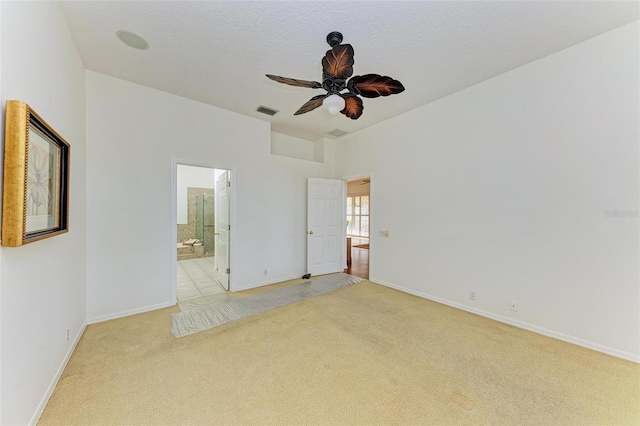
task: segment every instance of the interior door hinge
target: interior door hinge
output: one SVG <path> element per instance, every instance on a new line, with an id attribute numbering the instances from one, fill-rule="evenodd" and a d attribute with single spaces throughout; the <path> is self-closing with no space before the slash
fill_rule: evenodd
<path id="1" fill-rule="evenodd" d="M 230 274 L 230 268 L 227 268 L 226 270 L 226 274 Z"/>
<path id="2" fill-rule="evenodd" d="M 232 229 L 231 228 L 230 223 L 228 226 L 228 230 Z"/>
<path id="3" fill-rule="evenodd" d="M 228 187 L 231 187 L 231 181 L 228 181 Z"/>

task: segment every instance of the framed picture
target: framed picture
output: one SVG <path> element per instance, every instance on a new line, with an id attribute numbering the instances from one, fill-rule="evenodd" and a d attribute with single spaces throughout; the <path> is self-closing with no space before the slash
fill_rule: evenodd
<path id="1" fill-rule="evenodd" d="M 28 243 L 68 232 L 69 170 L 70 147 L 68 143 L 35 112 L 24 102 L 10 99 L 6 104 L 4 169 L 1 246 L 16 247 Z"/>

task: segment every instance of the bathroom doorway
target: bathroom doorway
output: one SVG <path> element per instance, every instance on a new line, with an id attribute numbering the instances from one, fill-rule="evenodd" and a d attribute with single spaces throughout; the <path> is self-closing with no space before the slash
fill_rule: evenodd
<path id="1" fill-rule="evenodd" d="M 229 222 L 231 174 L 229 170 L 183 162 L 174 161 L 174 201 L 175 251 L 172 286 L 177 302 L 224 293 L 229 290 L 230 270 L 228 264 L 230 243 L 230 227 Z M 222 197 L 220 197 L 220 180 L 226 181 Z M 220 232 L 220 223 L 224 222 L 224 232 Z"/>

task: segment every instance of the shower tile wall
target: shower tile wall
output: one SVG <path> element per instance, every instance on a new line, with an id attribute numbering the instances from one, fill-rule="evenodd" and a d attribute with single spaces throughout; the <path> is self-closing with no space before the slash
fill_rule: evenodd
<path id="1" fill-rule="evenodd" d="M 189 239 L 190 239 L 190 235 L 192 235 L 189 231 L 189 225 L 187 224 L 178 224 L 177 227 L 177 242 L 180 243 Z"/>
<path id="2" fill-rule="evenodd" d="M 189 187 L 187 190 L 187 212 L 188 224 L 177 224 L 177 242 L 181 242 L 193 238 L 204 240 L 206 249 L 205 256 L 214 254 L 214 247 L 213 243 L 214 239 L 214 193 L 213 189 L 205 188 L 197 188 Z M 197 225 L 198 213 L 198 199 L 202 200 L 203 195 L 205 198 L 205 214 L 203 222 L 204 229 L 199 229 Z"/>

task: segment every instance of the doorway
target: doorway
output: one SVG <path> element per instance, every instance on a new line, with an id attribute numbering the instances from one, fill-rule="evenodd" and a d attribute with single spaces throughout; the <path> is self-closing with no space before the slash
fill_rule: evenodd
<path id="1" fill-rule="evenodd" d="M 370 220 L 370 176 L 347 180 L 346 209 L 347 233 L 347 267 L 344 272 L 369 280 L 369 260 Z"/>
<path id="2" fill-rule="evenodd" d="M 173 212 L 174 234 L 173 241 L 172 296 L 177 302 L 224 293 L 230 290 L 230 270 L 229 265 L 230 253 L 230 190 L 231 174 L 230 170 L 189 162 L 174 160 L 173 177 Z"/>

